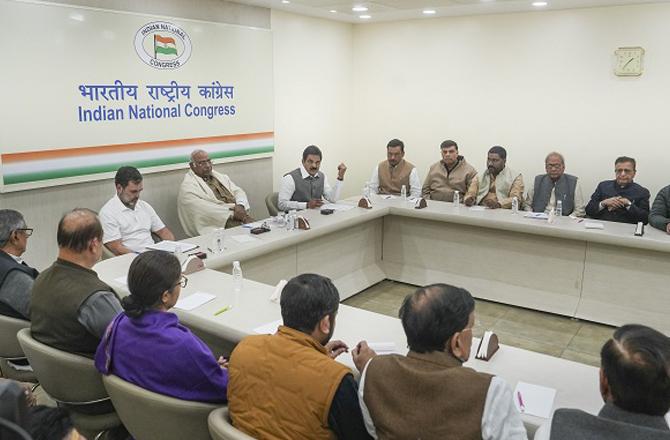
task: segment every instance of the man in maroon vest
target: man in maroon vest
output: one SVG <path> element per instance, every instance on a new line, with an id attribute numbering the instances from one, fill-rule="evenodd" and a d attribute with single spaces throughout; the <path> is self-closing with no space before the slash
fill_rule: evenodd
<path id="1" fill-rule="evenodd" d="M 410 351 L 407 356 L 395 355 L 374 356 L 364 367 L 359 386 L 359 396 L 368 431 L 373 437 L 383 439 L 403 439 L 516 440 L 526 439 L 527 435 L 519 414 L 513 403 L 511 387 L 503 380 L 462 366 L 470 354 L 475 303 L 471 295 L 464 289 L 444 284 L 435 284 L 421 288 L 405 298 L 400 310 L 400 315 Z"/>

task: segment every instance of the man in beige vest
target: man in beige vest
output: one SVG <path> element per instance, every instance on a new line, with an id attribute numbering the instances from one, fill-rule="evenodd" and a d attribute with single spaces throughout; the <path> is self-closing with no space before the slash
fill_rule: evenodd
<path id="1" fill-rule="evenodd" d="M 477 171 L 469 164 L 468 164 L 463 156 L 459 155 L 459 149 L 457 143 L 452 140 L 444 140 L 440 146 L 442 160 L 432 165 L 426 178 L 422 190 L 422 196 L 427 199 L 451 202 L 453 201 L 455 191 L 460 192 L 460 200 L 468 206 L 472 205 L 476 198 L 478 186 Z"/>
<path id="2" fill-rule="evenodd" d="M 502 379 L 461 366 L 468 358 L 471 350 L 475 303 L 470 293 L 464 289 L 444 284 L 435 284 L 421 288 L 405 298 L 400 310 L 400 315 L 410 351 L 406 356 L 398 355 L 375 356 L 364 367 L 359 386 L 359 397 L 368 431 L 375 439 L 399 439 L 520 440 L 528 437 L 512 398 L 512 388 Z"/>
<path id="3" fill-rule="evenodd" d="M 409 162 L 405 161 L 404 143 L 398 139 L 392 139 L 387 145 L 387 160 L 379 163 L 373 170 L 370 182 L 370 188 L 373 193 L 378 194 L 400 195 L 403 184 L 406 188 L 408 198 L 417 198 L 421 197 L 421 186 L 419 177 L 415 166 Z"/>
<path id="4" fill-rule="evenodd" d="M 357 384 L 348 368 L 333 359 L 349 349 L 342 341 L 330 341 L 335 327 L 335 319 L 339 305 L 339 293 L 329 278 L 313 274 L 304 274 L 291 279 L 282 291 L 280 302 L 283 324 L 274 335 L 248 336 L 240 342 L 231 355 L 229 366 L 228 400 L 231 419 L 237 428 L 255 438 L 264 439 L 369 439 L 358 402 Z M 358 369 L 375 353 L 362 342 L 354 352 L 354 362 Z"/>
<path id="5" fill-rule="evenodd" d="M 508 209 L 512 208 L 513 200 L 516 197 L 518 204 L 518 209 L 522 208 L 524 188 L 523 176 L 519 173 L 506 166 L 506 160 L 507 154 L 505 149 L 500 146 L 494 146 L 490 148 L 487 157 L 487 171 L 481 175 L 478 185 L 478 190 L 476 203 L 487 207 L 491 209 L 503 208 Z"/>

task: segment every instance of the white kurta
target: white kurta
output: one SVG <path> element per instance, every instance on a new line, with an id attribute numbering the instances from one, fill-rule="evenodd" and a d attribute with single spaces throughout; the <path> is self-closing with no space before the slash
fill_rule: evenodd
<path id="1" fill-rule="evenodd" d="M 217 199 L 214 193 L 204 180 L 197 175 L 190 169 L 185 176 L 181 185 L 178 197 L 178 215 L 181 225 L 188 236 L 204 235 L 211 232 L 215 229 L 224 227 L 228 218 L 233 214 L 232 208 L 235 204 L 223 202 Z M 233 183 L 227 175 L 212 170 L 212 175 L 234 195 L 237 204 L 242 205 L 248 210 L 250 209 L 247 197 L 244 191 Z"/>

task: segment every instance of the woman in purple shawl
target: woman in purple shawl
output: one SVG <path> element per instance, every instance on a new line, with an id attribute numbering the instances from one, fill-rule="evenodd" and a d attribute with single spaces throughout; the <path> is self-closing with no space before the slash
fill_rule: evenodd
<path id="1" fill-rule="evenodd" d="M 148 251 L 136 257 L 130 266 L 128 276 L 130 295 L 122 299 L 123 311 L 109 325 L 97 349 L 95 357 L 95 365 L 102 374 L 113 374 L 129 382 L 151 391 L 184 400 L 219 403 L 226 403 L 228 372 L 223 366 L 221 357 L 218 362 L 207 346 L 188 329 L 179 323 L 177 315 L 168 311 L 177 303 L 182 287 L 186 287 L 187 279 L 182 275 L 179 261 L 174 255 L 161 251 Z"/>

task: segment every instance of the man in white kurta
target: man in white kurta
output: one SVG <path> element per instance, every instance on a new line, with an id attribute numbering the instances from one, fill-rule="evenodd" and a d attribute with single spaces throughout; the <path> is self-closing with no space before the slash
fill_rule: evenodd
<path id="1" fill-rule="evenodd" d="M 212 163 L 207 153 L 202 150 L 195 150 L 191 155 L 190 170 L 185 176 L 180 188 L 178 199 L 178 216 L 184 230 L 189 236 L 205 235 L 217 228 L 225 227 L 229 228 L 253 221 L 248 212 L 250 206 L 245 192 L 233 183 L 227 175 L 216 172 L 212 168 Z"/>

